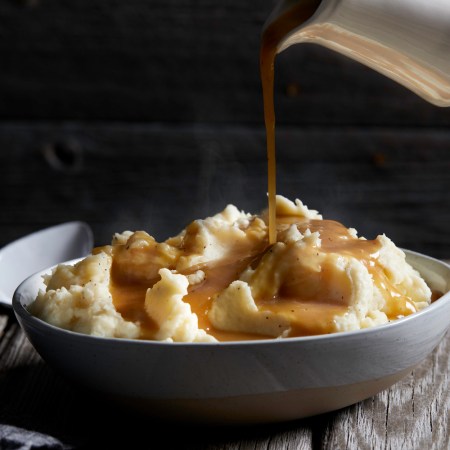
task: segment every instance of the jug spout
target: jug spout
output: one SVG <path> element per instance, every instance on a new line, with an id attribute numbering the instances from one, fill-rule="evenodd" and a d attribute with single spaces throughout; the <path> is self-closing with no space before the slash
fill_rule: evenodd
<path id="1" fill-rule="evenodd" d="M 277 53 L 294 44 L 306 42 L 319 44 L 347 56 L 368 66 L 403 85 L 429 102 L 439 106 L 450 106 L 450 0 L 295 0 L 286 0 L 276 7 L 265 25 L 265 31 L 271 27 L 284 28 L 282 33 L 278 30 Z M 305 17 L 298 13 L 306 7 L 310 9 L 315 2 L 313 12 L 308 18 L 294 25 L 296 17 Z"/>

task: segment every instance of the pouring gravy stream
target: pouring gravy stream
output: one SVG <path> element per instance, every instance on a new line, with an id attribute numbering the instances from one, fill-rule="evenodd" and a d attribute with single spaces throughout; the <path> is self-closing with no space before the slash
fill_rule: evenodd
<path id="1" fill-rule="evenodd" d="M 308 227 L 312 232 L 319 231 L 323 240 L 323 251 L 332 253 L 336 251 L 359 259 L 367 268 L 386 300 L 396 298 L 395 306 L 385 313 L 392 320 L 415 312 L 415 308 L 411 300 L 390 283 L 376 259 L 380 242 L 355 239 L 350 236 L 348 230 L 341 224 L 330 220 L 309 221 L 302 218 L 276 217 L 276 169 L 275 144 L 274 77 L 274 66 L 278 45 L 292 30 L 312 17 L 320 4 L 320 0 L 305 0 L 300 4 L 295 5 L 266 27 L 262 36 L 260 56 L 260 69 L 263 93 L 267 146 L 268 170 L 269 238 L 250 249 L 234 249 L 232 260 L 220 261 L 201 267 L 206 275 L 206 281 L 197 286 L 189 286 L 188 294 L 184 299 L 198 316 L 199 326 L 221 341 L 258 339 L 265 338 L 247 333 L 221 331 L 214 328 L 207 317 L 213 296 L 227 287 L 234 279 L 238 279 L 240 273 L 252 258 L 260 258 L 277 240 L 277 232 L 293 224 L 303 233 Z M 267 311 L 279 312 L 286 311 L 292 312 L 296 317 L 290 336 L 297 336 L 327 333 L 335 314 L 343 314 L 348 309 L 350 292 L 337 302 L 324 290 L 329 283 L 317 283 L 323 287 L 311 298 L 299 298 L 291 293 L 286 286 L 275 298 L 269 297 L 255 298 L 257 305 Z M 109 250 L 113 257 L 113 268 L 111 274 L 111 289 L 115 306 L 126 320 L 140 321 L 143 329 L 142 338 L 152 339 L 156 329 L 152 321 L 145 312 L 144 301 L 146 290 L 158 281 L 157 277 L 151 280 L 137 273 L 137 278 L 129 279 L 125 269 L 129 263 L 129 257 L 127 249 L 120 246 Z M 156 275 L 160 267 L 149 254 L 141 255 L 154 265 L 153 271 Z M 332 274 L 324 267 L 320 272 L 321 281 L 326 281 Z M 151 246 L 137 251 L 145 253 L 154 251 L 159 245 L 152 241 Z M 307 284 L 304 288 L 297 286 L 297 292 L 308 292 Z M 181 255 L 186 250 L 180 247 L 174 250 Z M 345 280 L 341 280 L 341 287 L 345 286 Z"/>
<path id="2" fill-rule="evenodd" d="M 274 97 L 274 68 L 278 45 L 292 30 L 308 20 L 314 13 L 320 4 L 320 0 L 306 0 L 299 4 L 295 5 L 270 24 L 264 31 L 262 37 L 260 56 L 260 71 L 262 84 L 267 147 L 268 171 L 269 231 L 269 243 L 273 245 L 276 241 L 276 164 L 275 137 L 275 120 Z"/>

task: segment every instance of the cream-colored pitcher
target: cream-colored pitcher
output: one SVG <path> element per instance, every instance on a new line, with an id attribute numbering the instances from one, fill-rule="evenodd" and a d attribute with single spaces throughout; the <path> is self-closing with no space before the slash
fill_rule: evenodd
<path id="1" fill-rule="evenodd" d="M 277 5 L 265 25 L 265 30 L 288 13 L 295 22 L 295 10 L 300 11 L 303 6 L 311 8 L 312 14 L 307 20 L 301 19 L 293 29 L 277 41 L 277 53 L 294 44 L 305 42 L 316 43 L 343 54 L 368 66 L 403 85 L 428 101 L 439 106 L 450 106 L 450 0 L 284 0 Z"/>

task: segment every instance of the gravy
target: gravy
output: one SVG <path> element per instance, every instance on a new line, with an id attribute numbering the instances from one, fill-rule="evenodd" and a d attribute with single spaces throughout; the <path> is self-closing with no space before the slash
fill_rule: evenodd
<path id="1" fill-rule="evenodd" d="M 199 327 L 220 341 L 261 339 L 269 337 L 254 334 L 216 330 L 207 317 L 213 298 L 241 275 L 246 268 L 264 258 L 277 242 L 277 236 L 294 224 L 302 234 L 308 229 L 312 232 L 319 231 L 321 240 L 320 254 L 333 256 L 337 253 L 354 257 L 364 264 L 389 305 L 395 305 L 385 311 L 389 319 L 393 320 L 415 312 L 415 306 L 408 297 L 390 282 L 387 275 L 377 261 L 380 245 L 377 240 L 356 239 L 343 224 L 329 220 L 307 220 L 297 217 L 276 216 L 275 114 L 274 107 L 274 64 L 279 42 L 293 29 L 310 18 L 320 5 L 320 0 L 304 0 L 302 4 L 294 6 L 263 31 L 260 55 L 260 68 L 262 84 L 267 145 L 268 173 L 269 240 L 264 242 L 254 242 L 251 248 L 237 248 L 224 260 L 197 267 L 183 275 L 189 275 L 200 269 L 206 274 L 203 282 L 189 286 L 188 293 L 183 299 L 198 317 Z M 346 314 L 351 304 L 352 287 L 347 275 L 322 258 L 318 269 L 307 272 L 295 272 L 300 258 L 293 254 L 289 260 L 290 265 L 276 294 L 270 293 L 270 280 L 266 281 L 267 288 L 252 288 L 253 295 L 260 311 L 269 311 L 285 315 L 292 323 L 290 336 L 302 336 L 333 332 L 334 316 Z M 116 246 L 112 249 L 113 263 L 111 274 L 111 291 L 116 309 L 126 320 L 139 321 L 143 330 L 141 338 L 153 339 L 158 328 L 145 311 L 145 293 L 160 278 L 154 276 L 160 267 L 156 265 L 142 271 L 137 267 L 132 267 L 132 277 L 127 275 L 127 248 Z M 151 261 L 158 253 L 158 245 L 149 239 L 149 245 L 133 250 L 139 261 Z M 187 253 L 188 248 L 173 248 L 166 267 L 175 268 L 177 260 Z M 306 250 L 312 254 L 300 255 L 314 262 L 314 251 L 313 247 Z"/>
<path id="2" fill-rule="evenodd" d="M 267 147 L 268 173 L 269 226 L 269 242 L 273 245 L 276 241 L 276 163 L 275 140 L 275 120 L 274 97 L 274 69 L 275 59 L 277 52 L 277 46 L 287 34 L 302 23 L 308 20 L 313 15 L 320 3 L 320 0 L 304 0 L 302 3 L 294 6 L 282 15 L 268 27 L 263 31 L 260 54 L 260 71 L 262 84 Z"/>
<path id="3" fill-rule="evenodd" d="M 414 304 L 406 295 L 390 282 L 387 275 L 377 261 L 380 244 L 377 240 L 356 239 L 343 224 L 330 220 L 308 220 L 301 218 L 278 216 L 276 233 L 281 233 L 294 224 L 302 234 L 307 230 L 320 233 L 321 247 L 308 246 L 299 253 L 295 246 L 289 254 L 283 254 L 283 266 L 277 274 L 281 281 L 276 294 L 271 291 L 275 283 L 270 278 L 265 278 L 262 287 L 249 281 L 256 304 L 260 310 L 281 313 L 293 323 L 289 337 L 329 333 L 334 330 L 334 316 L 346 314 L 352 301 L 352 287 L 346 273 L 335 268 L 333 258 L 338 254 L 355 257 L 365 265 L 385 299 L 387 305 L 394 305 L 384 311 L 391 321 L 416 311 Z M 256 267 L 262 258 L 268 257 L 275 247 L 268 245 L 266 241 L 261 242 L 255 241 L 250 248 L 235 247 L 228 258 L 180 272 L 188 276 L 199 270 L 204 271 L 205 279 L 199 283 L 189 286 L 188 293 L 183 299 L 197 316 L 199 327 L 220 341 L 261 339 L 270 337 L 248 333 L 220 331 L 211 324 L 208 315 L 213 298 L 233 281 L 239 278 L 247 267 Z M 149 267 L 147 261 L 155 255 L 155 246 L 147 246 L 131 249 L 124 245 L 114 245 L 111 251 L 113 258 L 110 287 L 115 308 L 127 320 L 140 322 L 142 330 L 141 338 L 153 339 L 158 328 L 145 311 L 145 296 L 148 291 L 160 278 L 148 278 L 145 274 L 153 274 L 156 269 Z M 145 261 L 146 271 L 141 271 L 137 265 L 132 278 L 127 275 L 128 266 L 125 255 L 131 251 L 128 257 L 136 261 Z M 184 254 L 183 248 L 172 250 L 180 259 Z M 317 267 L 313 267 L 317 251 Z M 326 260 L 327 254 L 332 259 Z"/>

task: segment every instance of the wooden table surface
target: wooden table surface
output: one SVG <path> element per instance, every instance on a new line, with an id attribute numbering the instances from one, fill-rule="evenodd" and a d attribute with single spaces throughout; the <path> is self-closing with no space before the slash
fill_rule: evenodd
<path id="1" fill-rule="evenodd" d="M 18 427 L 20 433 L 32 430 L 54 437 L 62 448 L 141 448 L 142 443 L 154 444 L 160 437 L 166 448 L 227 449 L 362 449 L 448 449 L 450 444 L 449 412 L 450 408 L 449 370 L 450 366 L 450 334 L 446 335 L 439 345 L 416 369 L 395 385 L 371 398 L 338 411 L 302 420 L 276 424 L 235 427 L 219 427 L 166 423 L 161 423 L 152 418 L 135 414 L 105 400 L 60 376 L 42 361 L 21 330 L 10 307 L 0 307 L 0 423 Z M 2 438 L 0 434 L 0 448 L 11 448 L 2 446 Z"/>

